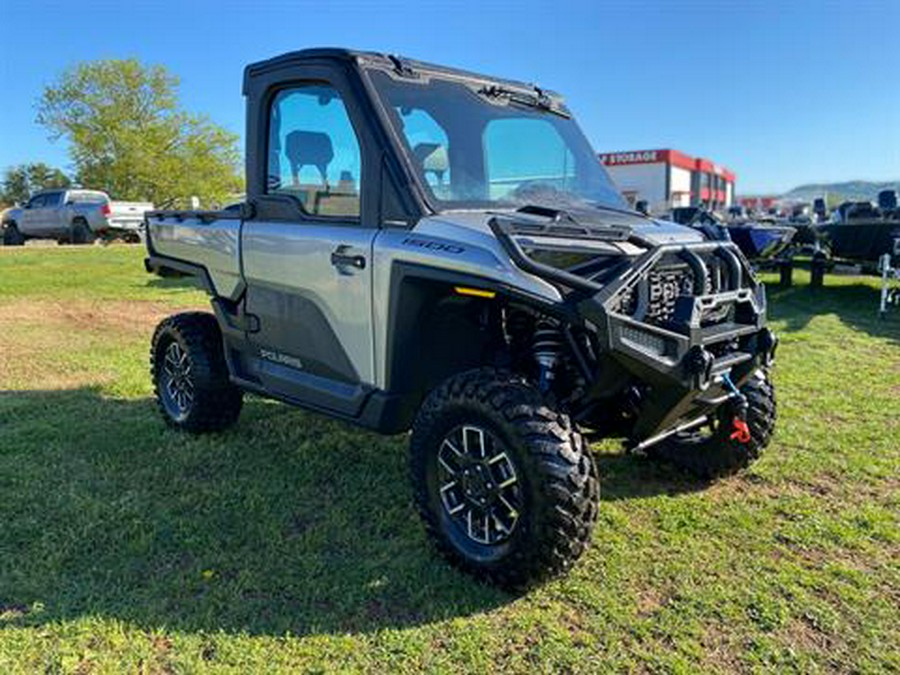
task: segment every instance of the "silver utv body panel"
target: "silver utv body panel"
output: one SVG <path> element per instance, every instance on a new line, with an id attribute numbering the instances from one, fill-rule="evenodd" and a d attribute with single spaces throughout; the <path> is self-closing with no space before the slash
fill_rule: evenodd
<path id="1" fill-rule="evenodd" d="M 242 290 L 241 281 L 240 240 L 241 219 L 223 218 L 207 221 L 197 217 L 179 218 L 150 215 L 147 222 L 148 240 L 152 239 L 154 252 L 169 258 L 202 267 L 207 273 L 212 284 L 211 294 L 235 301 Z"/>
<path id="2" fill-rule="evenodd" d="M 232 218 L 207 220 L 196 217 L 179 219 L 156 216 L 147 219 L 153 254 L 204 268 L 208 276 L 211 295 L 235 301 L 245 292 L 272 292 L 274 302 L 283 302 L 285 312 L 299 306 L 285 298 L 294 298 L 322 315 L 345 352 L 360 383 L 382 389 L 386 382 L 388 314 L 390 309 L 392 269 L 397 262 L 462 273 L 516 289 L 551 302 L 561 299 L 556 287 L 517 268 L 488 229 L 486 214 L 468 213 L 423 218 L 413 229 L 379 229 L 349 226 L 247 221 Z M 359 255 L 366 261 L 364 269 L 331 264 L 330 255 L 340 249 L 345 255 Z M 273 319 L 289 324 L 295 320 L 286 313 Z"/>

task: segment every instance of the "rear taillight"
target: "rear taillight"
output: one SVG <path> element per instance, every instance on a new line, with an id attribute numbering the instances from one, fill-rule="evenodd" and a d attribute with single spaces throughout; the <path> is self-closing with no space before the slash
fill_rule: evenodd
<path id="1" fill-rule="evenodd" d="M 109 216 L 111 213 L 111 208 L 109 204 L 110 203 L 104 203 L 101 208 L 101 214 L 104 216 Z"/>

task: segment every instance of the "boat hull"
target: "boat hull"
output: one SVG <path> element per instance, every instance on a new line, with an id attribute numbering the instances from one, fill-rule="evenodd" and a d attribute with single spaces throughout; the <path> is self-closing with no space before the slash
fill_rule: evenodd
<path id="1" fill-rule="evenodd" d="M 900 220 L 879 220 L 864 222 L 852 222 L 847 224 L 833 223 L 822 224 L 818 227 L 833 258 L 862 261 L 875 262 L 885 253 L 894 253 L 894 241 L 900 238 Z"/>
<path id="2" fill-rule="evenodd" d="M 728 226 L 729 235 L 749 260 L 772 258 L 784 250 L 791 242 L 796 232 L 795 228 L 787 226 L 760 224 L 742 224 Z"/>

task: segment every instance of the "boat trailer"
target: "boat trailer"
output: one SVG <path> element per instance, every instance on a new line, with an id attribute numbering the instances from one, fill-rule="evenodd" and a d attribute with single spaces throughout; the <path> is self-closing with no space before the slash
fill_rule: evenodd
<path id="1" fill-rule="evenodd" d="M 895 240 L 893 256 L 889 253 L 884 254 L 879 258 L 878 268 L 881 274 L 881 287 L 879 316 L 885 318 L 889 306 L 900 307 L 900 240 Z M 898 261 L 892 264 L 892 260 Z"/>

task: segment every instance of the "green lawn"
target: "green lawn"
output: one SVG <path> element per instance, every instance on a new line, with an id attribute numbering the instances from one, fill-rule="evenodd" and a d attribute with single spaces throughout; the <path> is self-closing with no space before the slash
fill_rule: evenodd
<path id="1" fill-rule="evenodd" d="M 773 322 L 782 340 L 775 372 L 781 414 L 774 443 L 751 472 L 708 486 L 665 467 L 622 454 L 614 442 L 597 447 L 604 496 L 592 547 L 569 576 L 517 598 L 479 585 L 433 556 L 414 513 L 405 468 L 405 437 L 384 438 L 262 399 L 250 398 L 235 430 L 197 439 L 166 430 L 149 397 L 147 345 L 155 321 L 180 307 L 204 306 L 204 296 L 180 282 L 145 275 L 137 246 L 0 250 L 0 672 L 145 673 L 292 671 L 677 672 L 897 672 L 900 668 L 900 311 L 879 322 L 874 279 L 829 276 L 825 290 L 812 292 L 800 272 L 796 288 L 770 292 Z"/>

